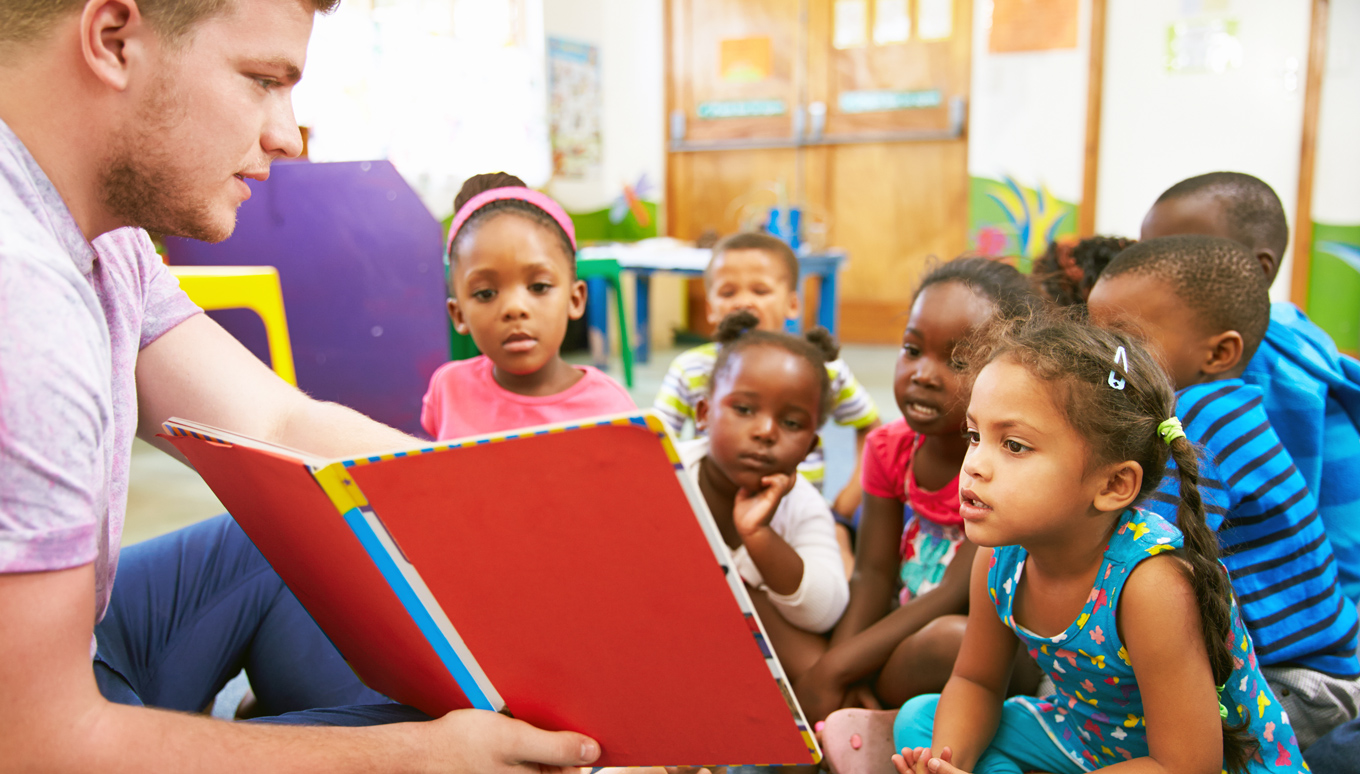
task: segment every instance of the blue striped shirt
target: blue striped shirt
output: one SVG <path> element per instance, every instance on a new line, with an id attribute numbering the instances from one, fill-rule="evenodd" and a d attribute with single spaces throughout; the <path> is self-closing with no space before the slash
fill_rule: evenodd
<path id="1" fill-rule="evenodd" d="M 1360 677 L 1360 662 L 1357 658 L 1357 610 L 1341 592 L 1334 555 L 1311 493 L 1264 413 L 1261 391 L 1237 378 L 1192 386 L 1178 392 L 1177 411 L 1189 440 L 1201 446 L 1200 488 L 1210 529 L 1216 529 L 1242 614 L 1256 644 L 1256 654 L 1263 665 L 1292 664 L 1339 677 Z M 1157 490 L 1142 506 L 1174 522 L 1179 498 L 1179 479 L 1172 464 Z"/>
<path id="2" fill-rule="evenodd" d="M 1342 590 L 1353 602 L 1360 603 L 1360 362 L 1339 353 L 1329 336 L 1290 303 L 1274 303 L 1271 308 L 1271 319 L 1266 335 L 1242 376 L 1245 381 L 1263 390 L 1263 409 L 1315 498 L 1336 557 Z"/>

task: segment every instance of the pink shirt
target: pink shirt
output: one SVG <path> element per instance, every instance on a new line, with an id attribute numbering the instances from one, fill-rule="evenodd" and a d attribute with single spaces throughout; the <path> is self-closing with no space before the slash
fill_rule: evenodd
<path id="1" fill-rule="evenodd" d="M 505 389 L 494 380 L 492 361 L 484 355 L 471 359 L 446 363 L 435 372 L 423 401 L 421 420 L 424 430 L 439 441 L 632 411 L 637 408 L 626 390 L 605 374 L 589 366 L 577 367 L 584 375 L 575 385 L 559 393 L 545 396 L 524 396 Z"/>
<path id="2" fill-rule="evenodd" d="M 119 228 L 88 243 L 49 179 L 8 127 L 0 121 L 0 573 L 48 571 L 94 563 L 96 622 L 105 613 L 116 570 L 127 495 L 131 447 L 137 425 L 136 364 L 139 350 L 199 311 L 160 261 L 145 231 Z"/>

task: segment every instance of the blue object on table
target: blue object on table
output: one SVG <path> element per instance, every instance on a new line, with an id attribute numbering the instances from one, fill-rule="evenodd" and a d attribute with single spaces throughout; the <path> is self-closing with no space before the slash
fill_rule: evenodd
<path id="1" fill-rule="evenodd" d="M 846 252 L 838 250 L 799 255 L 800 275 L 799 291 L 800 307 L 804 302 L 803 280 L 810 276 L 820 277 L 817 323 L 835 335 L 838 329 L 839 307 L 837 274 L 841 265 L 846 259 Z M 689 267 L 631 266 L 625 256 L 619 260 L 622 268 L 635 274 L 636 291 L 635 320 L 634 333 L 637 338 L 634 361 L 639 364 L 648 363 L 650 355 L 650 321 L 649 298 L 650 275 L 658 270 L 695 276 L 701 276 L 703 272 Z M 801 320 L 796 320 L 790 327 L 792 332 L 801 331 Z"/>
<path id="2" fill-rule="evenodd" d="M 796 251 L 802 247 L 801 234 L 801 209 L 794 207 L 775 208 L 770 209 L 766 225 L 767 232 L 789 244 L 792 249 Z"/>

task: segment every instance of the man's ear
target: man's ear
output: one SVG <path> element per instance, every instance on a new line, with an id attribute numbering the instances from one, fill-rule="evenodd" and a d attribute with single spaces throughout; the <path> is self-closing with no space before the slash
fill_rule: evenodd
<path id="1" fill-rule="evenodd" d="M 1240 332 L 1229 330 L 1211 337 L 1206 344 L 1207 348 L 1206 361 L 1201 367 L 1201 372 L 1207 375 L 1214 376 L 1228 372 L 1235 368 L 1241 360 L 1244 349 L 1244 342 Z"/>
<path id="2" fill-rule="evenodd" d="M 696 430 L 706 432 L 709 408 L 708 397 L 700 397 L 695 405 L 695 424 Z"/>
<path id="3" fill-rule="evenodd" d="M 463 335 L 469 335 L 470 331 L 458 302 L 456 298 L 451 297 L 447 299 L 447 308 L 450 319 L 456 331 Z"/>
<path id="4" fill-rule="evenodd" d="M 1104 474 L 1104 481 L 1094 500 L 1094 507 L 1103 512 L 1119 512 L 1130 506 L 1137 497 L 1142 485 L 1143 471 L 1140 464 L 1131 460 L 1118 463 L 1107 468 Z"/>
<path id="5" fill-rule="evenodd" d="M 148 36 L 154 34 L 145 21 L 135 0 L 94 0 L 85 6 L 80 21 L 82 53 L 86 64 L 96 78 L 115 90 L 120 91 L 127 89 L 131 81 L 132 61 L 144 56 Z"/>
<path id="6" fill-rule="evenodd" d="M 582 280 L 576 280 L 571 284 L 568 317 L 572 320 L 579 320 L 584 314 L 588 296 L 588 290 L 587 283 Z"/>

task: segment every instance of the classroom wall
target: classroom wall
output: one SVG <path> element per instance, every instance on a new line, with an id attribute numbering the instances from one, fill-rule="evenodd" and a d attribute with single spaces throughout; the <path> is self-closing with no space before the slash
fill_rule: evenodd
<path id="1" fill-rule="evenodd" d="M 1108 0 L 1107 34 L 1096 227 L 1099 233 L 1137 236 L 1143 215 L 1161 192 L 1179 180 L 1204 172 L 1228 170 L 1250 173 L 1268 182 L 1280 197 L 1294 228 L 1310 18 L 1310 0 Z M 1219 19 L 1234 26 L 1241 54 L 1240 65 L 1221 72 L 1172 72 L 1168 67 L 1168 48 L 1173 24 L 1202 24 Z M 1292 244 L 1271 293 L 1274 300 L 1289 299 Z"/>
<path id="2" fill-rule="evenodd" d="M 1082 190 L 1090 23 L 1090 0 L 1079 2 L 1077 47 L 1023 52 L 994 53 L 989 50 L 994 0 L 975 0 L 969 142 L 970 205 L 969 246 L 986 254 L 1032 257 L 1042 253 L 1051 239 L 1075 234 Z"/>
<path id="3" fill-rule="evenodd" d="M 552 179 L 547 190 L 575 215 L 607 209 L 621 194 L 624 184 L 633 185 L 645 174 L 652 192 L 642 198 L 663 205 L 656 208 L 659 220 L 657 233 L 665 234 L 665 210 L 661 198 L 665 189 L 664 29 L 662 0 L 544 0 L 544 29 L 546 37 L 591 44 L 598 47 L 600 60 L 602 157 L 598 173 L 583 180 Z M 683 284 L 675 277 L 662 274 L 655 277 L 651 288 L 652 344 L 654 348 L 672 347 L 672 328 L 684 326 Z M 632 283 L 625 283 L 625 301 L 632 310 Z"/>
<path id="4" fill-rule="evenodd" d="M 1316 175 L 1313 196 L 1313 250 L 1307 313 L 1331 335 L 1341 349 L 1355 353 L 1360 350 L 1360 54 L 1354 46 L 1360 39 L 1360 0 L 1341 0 L 1330 4 L 1327 58 L 1319 115 Z"/>

